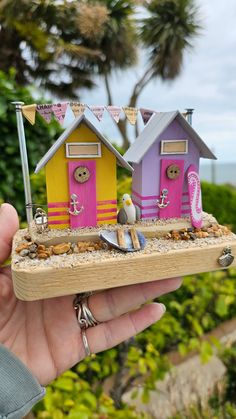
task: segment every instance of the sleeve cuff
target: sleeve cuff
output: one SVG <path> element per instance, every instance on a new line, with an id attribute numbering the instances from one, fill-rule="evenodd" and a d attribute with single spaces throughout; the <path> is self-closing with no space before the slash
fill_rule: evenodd
<path id="1" fill-rule="evenodd" d="M 4 347 L 5 346 L 0 345 L 0 419 L 19 419 L 26 415 L 32 408 L 35 404 L 43 398 L 45 394 L 45 390 L 38 382 L 22 362 L 13 354 Z"/>

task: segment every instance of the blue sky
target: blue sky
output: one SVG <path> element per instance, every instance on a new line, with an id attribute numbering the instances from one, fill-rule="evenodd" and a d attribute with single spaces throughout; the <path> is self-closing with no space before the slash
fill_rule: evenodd
<path id="1" fill-rule="evenodd" d="M 193 119 L 193 125 L 199 134 L 218 157 L 219 162 L 236 162 L 236 24 L 236 0 L 198 0 L 201 20 L 203 28 L 201 35 L 195 41 L 193 50 L 185 55 L 183 70 L 180 77 L 171 83 L 164 83 L 159 80 L 150 83 L 141 95 L 138 106 L 163 111 L 178 109 L 183 112 L 186 107 L 195 108 Z M 142 72 L 141 66 L 124 73 L 120 73 L 112 78 L 112 87 L 115 105 L 126 106 L 128 101 L 128 94 L 135 81 Z M 106 104 L 105 90 L 102 81 L 97 80 L 98 87 L 91 92 L 83 92 L 81 99 L 88 104 Z M 99 128 L 112 140 L 119 143 L 119 135 L 109 116 L 105 113 Z"/>

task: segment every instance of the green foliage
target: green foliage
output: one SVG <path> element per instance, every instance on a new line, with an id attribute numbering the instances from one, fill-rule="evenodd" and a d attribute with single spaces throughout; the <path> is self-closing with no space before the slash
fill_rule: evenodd
<path id="1" fill-rule="evenodd" d="M 217 219 L 219 223 L 226 225 L 230 225 L 235 233 L 236 231 L 236 190 L 233 186 L 227 185 L 216 185 L 205 182 L 202 182 L 202 193 L 203 207 L 205 211 L 214 215 Z"/>
<path id="2" fill-rule="evenodd" d="M 16 119 L 14 107 L 11 102 L 16 100 L 31 103 L 35 102 L 29 88 L 19 87 L 15 81 L 15 71 L 11 70 L 8 75 L 0 71 L 0 89 L 1 93 L 0 102 L 0 152 L 1 156 L 0 163 L 0 201 L 6 201 L 11 203 L 15 206 L 21 217 L 25 218 L 25 203 L 20 155 L 17 133 Z M 39 123 L 32 126 L 27 122 L 25 125 L 25 131 L 28 151 L 29 167 L 30 172 L 33 172 L 37 163 L 54 141 L 60 131 L 59 125 L 55 122 L 47 124 L 43 120 Z M 33 186 L 37 186 L 32 190 L 33 201 L 37 203 L 39 198 L 39 204 L 46 204 L 45 199 L 41 200 L 42 192 L 42 175 L 40 175 L 36 183 L 34 182 Z"/>
<path id="3" fill-rule="evenodd" d="M 45 398 L 36 406 L 34 411 L 35 415 L 38 419 L 60 419 L 66 417 L 70 419 L 106 419 L 110 418 L 123 419 L 148 419 L 147 415 L 141 413 L 137 413 L 134 407 L 124 406 L 120 409 L 115 408 L 113 400 L 101 390 L 94 390 L 89 383 L 81 379 L 77 373 L 70 371 L 69 370 L 47 387 L 47 392 Z"/>
<path id="4" fill-rule="evenodd" d="M 72 375 L 66 373 L 49 387 L 48 398 L 37 407 L 38 417 L 43 418 L 54 418 L 52 411 L 57 412 L 55 417 L 62 417 L 66 415 L 74 417 L 77 411 L 86 418 L 137 418 L 145 417 L 131 409 L 120 400 L 115 402 L 117 387 L 117 378 L 123 368 L 122 382 L 118 384 L 121 394 L 133 388 L 134 405 L 137 392 L 134 385 L 141 381 L 143 390 L 142 396 L 143 402 L 148 402 L 150 390 L 154 390 L 156 381 L 162 379 L 171 366 L 166 353 L 178 348 L 181 355 L 186 355 L 190 350 L 199 351 L 203 362 L 207 362 L 212 355 L 213 347 L 222 352 L 222 348 L 216 338 L 202 339 L 203 335 L 218 326 L 223 321 L 236 317 L 236 270 L 230 269 L 228 270 L 186 277 L 181 288 L 174 293 L 162 297 L 157 299 L 166 305 L 167 311 L 161 320 L 128 342 L 83 361 L 71 371 Z M 226 412 L 233 411 L 234 407 L 230 402 L 230 398 L 235 397 L 236 367 L 236 350 L 223 353 L 222 357 L 227 365 L 231 367 L 230 388 L 225 406 L 220 408 Z M 201 411 L 202 416 L 196 416 L 200 407 L 194 407 L 185 416 L 177 415 L 175 419 L 194 418 L 211 418 L 207 414 L 212 411 L 213 407 L 209 406 L 206 411 Z M 104 395 L 104 384 L 108 379 L 110 390 L 110 396 Z M 225 416 L 230 418 L 235 416 Z"/>
<path id="5" fill-rule="evenodd" d="M 165 79 L 173 79 L 178 75 L 181 69 L 183 60 L 183 53 L 185 49 L 192 46 L 192 40 L 198 34 L 200 27 L 197 21 L 196 17 L 198 13 L 194 0 L 153 0 L 147 3 L 147 9 L 150 15 L 142 21 L 141 35 L 144 45 L 148 47 L 150 67 L 152 68 L 153 77 L 158 75 Z"/>

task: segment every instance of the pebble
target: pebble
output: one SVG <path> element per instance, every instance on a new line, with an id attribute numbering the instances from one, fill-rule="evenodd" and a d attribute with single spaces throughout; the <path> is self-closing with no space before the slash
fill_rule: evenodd
<path id="1" fill-rule="evenodd" d="M 29 252 L 34 252 L 32 253 L 36 252 L 38 247 L 37 244 L 34 243 L 29 246 L 28 247 Z"/>
<path id="2" fill-rule="evenodd" d="M 41 259 L 47 259 L 49 256 L 48 252 L 43 252 L 43 251 L 39 253 L 38 254 L 38 258 Z"/>
<path id="3" fill-rule="evenodd" d="M 70 243 L 63 243 L 53 246 L 52 250 L 55 255 L 58 255 L 66 253 L 70 250 L 71 246 L 70 248 Z"/>
<path id="4" fill-rule="evenodd" d="M 38 251 L 44 251 L 46 249 L 45 245 L 41 244 L 39 245 L 38 246 Z"/>
<path id="5" fill-rule="evenodd" d="M 180 229 L 179 231 L 175 230 L 171 230 L 166 236 L 165 238 L 167 239 L 171 239 L 175 241 L 182 240 L 186 241 L 190 240 L 203 239 L 210 237 L 222 237 L 223 235 L 227 235 L 231 234 L 231 233 L 228 227 L 219 225 L 217 224 L 213 224 L 208 227 L 198 228 L 193 228 L 195 227 Z"/>
<path id="6" fill-rule="evenodd" d="M 27 248 L 23 248 L 25 249 L 22 249 L 19 253 L 20 256 L 24 257 L 28 255 L 29 254 L 29 250 Z"/>
<path id="7" fill-rule="evenodd" d="M 23 237 L 26 241 L 31 242 L 32 240 L 30 235 L 28 234 Z"/>
<path id="8" fill-rule="evenodd" d="M 27 243 L 23 243 L 21 244 L 15 249 L 17 253 L 20 253 L 22 250 L 27 249 L 29 244 Z"/>
<path id="9" fill-rule="evenodd" d="M 30 259 L 35 259 L 37 257 L 37 253 L 31 252 L 30 251 L 29 255 L 28 255 Z"/>

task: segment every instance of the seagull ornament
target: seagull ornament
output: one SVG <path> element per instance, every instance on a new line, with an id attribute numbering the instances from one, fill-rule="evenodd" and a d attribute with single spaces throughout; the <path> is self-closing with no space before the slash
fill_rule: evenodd
<path id="1" fill-rule="evenodd" d="M 140 220 L 141 216 L 140 209 L 137 205 L 134 205 L 131 198 L 129 194 L 124 194 L 122 198 L 122 200 L 123 208 L 120 209 L 118 213 L 117 218 L 118 223 L 123 224 L 135 224 L 135 222 Z"/>

